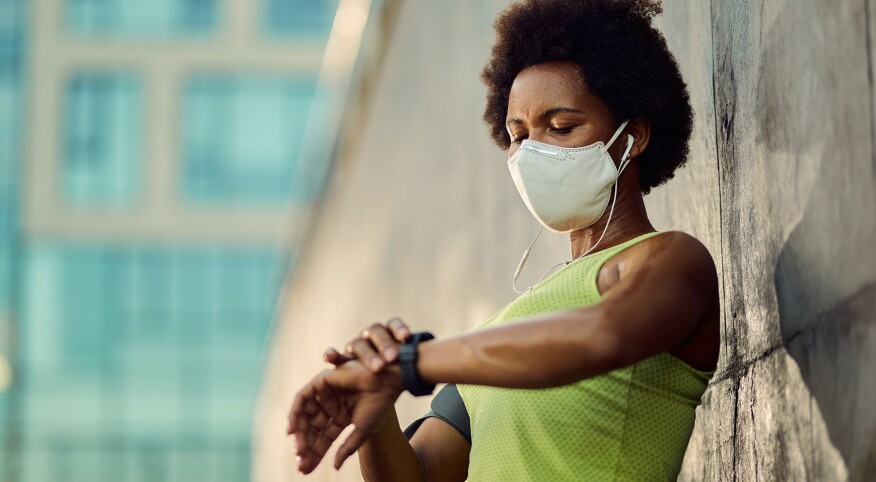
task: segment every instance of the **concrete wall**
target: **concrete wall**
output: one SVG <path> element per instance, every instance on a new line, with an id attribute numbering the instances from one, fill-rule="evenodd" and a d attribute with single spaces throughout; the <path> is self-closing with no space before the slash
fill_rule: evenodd
<path id="1" fill-rule="evenodd" d="M 697 116 L 690 164 L 646 199 L 657 229 L 680 229 L 694 234 L 710 248 L 720 272 L 723 295 L 723 346 L 717 374 L 705 394 L 680 480 L 874 480 L 876 476 L 876 311 L 876 186 L 870 29 L 873 2 L 834 2 L 827 0 L 696 2 L 671 0 L 659 22 L 684 72 Z M 401 315 L 415 327 L 447 334 L 470 328 L 513 298 L 509 280 L 520 254 L 537 227 L 518 198 L 507 173 L 504 154 L 491 145 L 480 117 L 485 89 L 476 81 L 492 40 L 491 21 L 506 1 L 408 0 L 403 4 L 359 143 L 343 151 L 317 227 L 284 298 L 256 417 L 255 481 L 293 480 L 294 464 L 291 443 L 282 437 L 283 421 L 294 391 L 321 367 L 320 354 L 330 344 L 340 345 L 371 321 Z M 540 243 L 523 278 L 533 282 L 542 268 L 567 255 L 562 235 Z M 354 462 L 337 475 L 324 466 L 307 480 L 359 480 Z M 403 422 L 423 411 L 426 401 L 403 398 L 398 407 Z"/>
<path id="2" fill-rule="evenodd" d="M 697 113 L 714 116 L 724 294 L 724 362 L 707 395 L 697 437 L 703 444 L 691 453 L 684 475 L 691 480 L 874 480 L 876 476 L 876 379 L 871 371 L 876 367 L 876 192 L 874 182 L 872 75 L 870 54 L 870 6 L 866 2 L 797 1 L 713 2 L 711 16 L 714 111 Z"/>

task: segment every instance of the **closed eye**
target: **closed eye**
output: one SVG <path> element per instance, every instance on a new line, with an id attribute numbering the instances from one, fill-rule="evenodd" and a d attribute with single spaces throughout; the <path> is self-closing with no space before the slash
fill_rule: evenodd
<path id="1" fill-rule="evenodd" d="M 565 127 L 551 127 L 551 132 L 557 134 L 563 135 L 568 134 L 573 130 L 575 126 L 569 126 Z"/>

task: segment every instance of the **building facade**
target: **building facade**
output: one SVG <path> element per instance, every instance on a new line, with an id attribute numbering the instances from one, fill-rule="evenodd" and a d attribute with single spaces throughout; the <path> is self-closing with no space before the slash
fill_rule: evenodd
<path id="1" fill-rule="evenodd" d="M 330 142 L 308 147 L 311 156 L 303 158 L 305 137 L 311 142 L 331 139 L 307 137 L 318 104 L 319 79 L 339 0 L 32 0 L 0 0 L 0 383 L 0 479 L 11 482 L 51 481 L 238 481 L 250 478 L 251 420 L 263 354 L 278 294 L 310 205 L 322 189 L 325 157 L 312 152 L 331 149 Z"/>

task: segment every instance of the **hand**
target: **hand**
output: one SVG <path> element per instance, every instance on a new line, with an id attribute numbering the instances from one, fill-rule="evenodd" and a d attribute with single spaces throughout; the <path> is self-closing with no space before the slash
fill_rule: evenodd
<path id="1" fill-rule="evenodd" d="M 411 332 L 407 325 L 400 318 L 393 318 L 385 324 L 375 323 L 364 330 L 360 335 L 347 343 L 343 355 L 334 348 L 329 348 L 324 355 L 325 361 L 337 366 L 352 360 L 357 360 L 373 372 L 379 374 L 387 365 L 396 361 L 400 345 L 411 338 Z"/>
<path id="2" fill-rule="evenodd" d="M 347 458 L 360 448 L 379 428 L 385 416 L 403 390 L 398 364 L 375 375 L 357 361 L 351 361 L 331 370 L 323 371 L 297 393 L 288 417 L 287 434 L 294 434 L 300 472 L 308 474 L 316 468 L 332 444 L 346 427 L 352 424 L 355 428 L 338 449 L 334 461 L 334 469 L 339 469 Z"/>

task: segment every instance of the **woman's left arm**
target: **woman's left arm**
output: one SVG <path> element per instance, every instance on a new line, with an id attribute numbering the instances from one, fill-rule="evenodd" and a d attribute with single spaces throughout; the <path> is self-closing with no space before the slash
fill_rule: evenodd
<path id="1" fill-rule="evenodd" d="M 540 388 L 564 385 L 629 365 L 662 351 L 673 349 L 688 337 L 718 300 L 717 274 L 710 254 L 698 240 L 682 233 L 673 233 L 657 237 L 665 238 L 639 257 L 629 260 L 630 266 L 618 282 L 605 292 L 600 303 L 581 309 L 555 313 L 517 323 L 423 343 L 419 347 L 418 371 L 425 382 L 473 384 L 513 388 Z"/>

